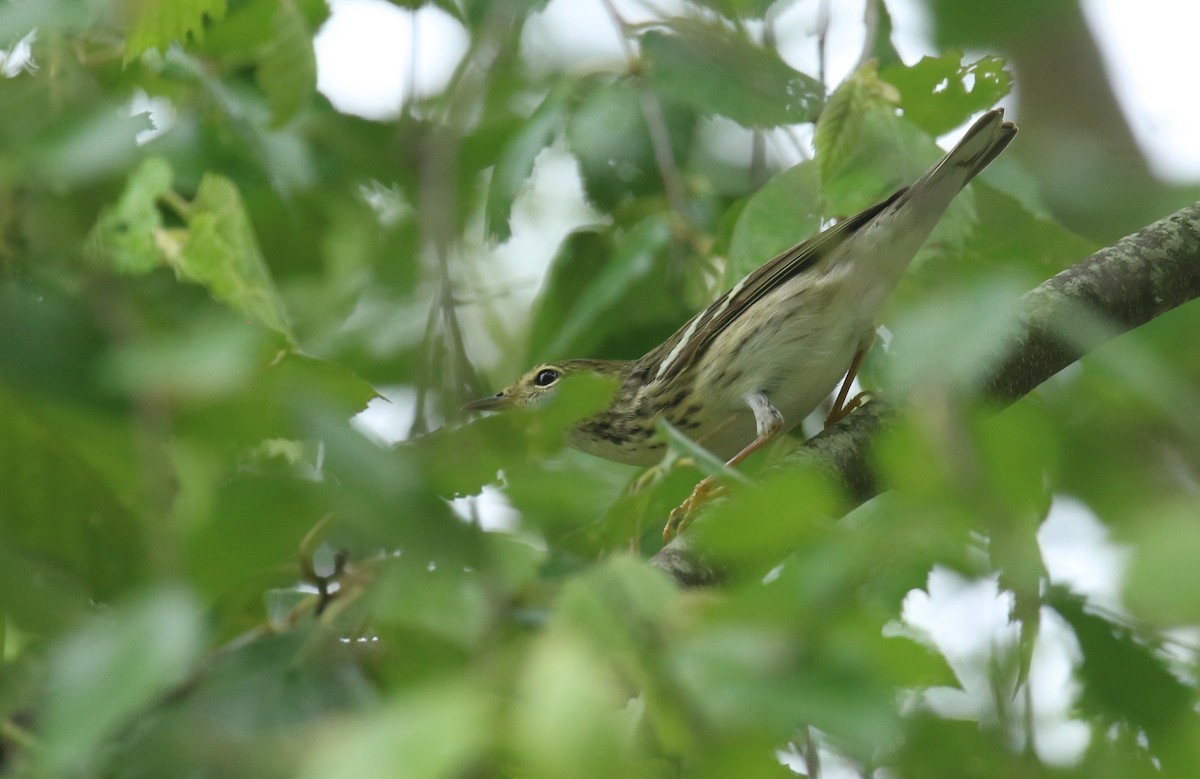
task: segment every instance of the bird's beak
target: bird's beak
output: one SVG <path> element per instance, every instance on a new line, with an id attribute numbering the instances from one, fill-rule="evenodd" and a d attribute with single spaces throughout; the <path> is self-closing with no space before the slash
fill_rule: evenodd
<path id="1" fill-rule="evenodd" d="M 491 396 L 475 400 L 467 403 L 462 407 L 464 411 L 478 412 L 479 411 L 498 411 L 510 408 L 513 404 L 512 397 L 502 394 Z"/>

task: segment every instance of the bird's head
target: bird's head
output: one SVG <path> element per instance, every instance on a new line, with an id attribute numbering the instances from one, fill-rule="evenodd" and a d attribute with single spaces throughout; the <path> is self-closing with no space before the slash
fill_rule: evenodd
<path id="1" fill-rule="evenodd" d="M 599 360 L 568 360 L 556 363 L 543 363 L 531 369 L 510 385 L 491 396 L 469 402 L 462 407 L 468 411 L 501 411 L 535 405 L 553 396 L 563 379 L 577 375 L 587 375 L 621 379 L 631 363 L 621 361 Z"/>

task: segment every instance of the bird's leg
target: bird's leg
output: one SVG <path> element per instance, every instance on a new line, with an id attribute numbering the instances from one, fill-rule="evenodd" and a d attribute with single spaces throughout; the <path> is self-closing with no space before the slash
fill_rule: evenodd
<path id="1" fill-rule="evenodd" d="M 856 409 L 861 406 L 870 395 L 867 391 L 860 393 L 847 402 L 847 396 L 860 368 L 870 344 L 866 347 L 861 347 L 856 351 L 831 410 L 824 421 L 824 427 L 827 428 L 839 422 Z"/>
<path id="2" fill-rule="evenodd" d="M 771 404 L 769 398 L 761 391 L 746 396 L 746 402 L 754 414 L 756 421 L 757 437 L 725 463 L 729 467 L 734 467 L 775 438 L 783 430 L 785 421 L 781 412 Z M 671 512 L 663 532 L 664 542 L 668 542 L 686 527 L 696 509 L 709 499 L 720 494 L 723 489 L 712 476 L 707 476 L 698 483 L 689 497 L 679 506 Z"/>

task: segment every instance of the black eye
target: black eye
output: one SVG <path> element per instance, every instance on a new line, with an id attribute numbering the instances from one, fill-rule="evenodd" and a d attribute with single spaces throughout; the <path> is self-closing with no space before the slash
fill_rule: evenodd
<path id="1" fill-rule="evenodd" d="M 559 379 L 560 375 L 559 371 L 552 369 L 543 369 L 534 377 L 534 384 L 539 387 L 545 387 L 549 386 Z"/>

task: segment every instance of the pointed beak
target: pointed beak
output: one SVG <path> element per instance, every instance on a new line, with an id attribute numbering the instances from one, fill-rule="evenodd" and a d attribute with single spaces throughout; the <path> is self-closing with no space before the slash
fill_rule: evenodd
<path id="1" fill-rule="evenodd" d="M 514 404 L 511 398 L 503 394 L 496 395 L 471 401 L 467 403 L 462 407 L 464 411 L 478 412 L 481 411 L 500 411 L 511 407 Z"/>

